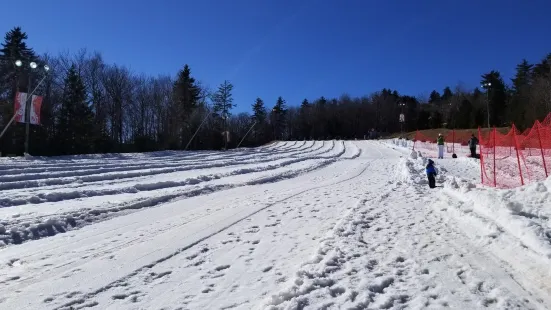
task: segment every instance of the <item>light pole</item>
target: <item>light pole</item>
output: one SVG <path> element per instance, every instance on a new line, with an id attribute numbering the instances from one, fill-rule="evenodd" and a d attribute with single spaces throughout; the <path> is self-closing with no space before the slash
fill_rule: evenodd
<path id="1" fill-rule="evenodd" d="M 487 101 L 486 99 L 487 107 L 487 114 L 488 124 L 488 128 L 490 128 L 490 117 L 489 100 L 489 93 L 491 85 L 491 83 L 489 82 L 481 85 L 482 88 L 485 89 L 486 89 Z"/>
<path id="2" fill-rule="evenodd" d="M 47 64 L 43 65 L 41 69 L 43 69 L 45 74 L 44 75 L 35 88 L 31 91 L 31 81 L 32 73 L 38 68 L 38 64 L 33 61 L 29 63 L 30 70 L 28 79 L 27 92 L 27 97 L 25 103 L 25 114 L 24 119 L 26 124 L 25 143 L 25 153 L 29 154 L 28 153 L 29 143 L 30 121 L 30 106 L 32 102 L 32 97 L 35 92 L 44 80 L 46 78 L 47 74 L 50 69 Z M 17 111 L 14 111 L 14 115 L 0 134 L 0 138 L 3 136 L 9 127 L 15 119 L 17 115 Z M 24 62 L 18 59 L 14 62 L 15 68 L 20 68 L 24 66 Z"/>
<path id="3" fill-rule="evenodd" d="M 277 130 L 278 114 L 278 110 L 275 108 L 272 109 L 272 113 L 273 125 L 272 123 L 274 139 L 277 140 Z"/>
<path id="4" fill-rule="evenodd" d="M 223 118 L 224 120 L 224 148 L 225 152 L 227 150 L 228 142 L 228 137 L 229 133 L 228 128 L 228 116 L 227 112 L 224 112 Z"/>
<path id="5" fill-rule="evenodd" d="M 25 142 L 24 146 L 26 154 L 29 154 L 29 147 L 30 125 L 30 107 L 32 103 L 31 84 L 32 72 L 33 74 L 38 67 L 36 62 L 33 61 L 29 63 L 30 71 L 28 75 L 28 79 L 27 92 L 28 96 L 25 105 L 25 121 L 26 125 L 25 134 Z M 20 60 L 16 60 L 15 65 L 18 67 L 22 67 L 24 63 Z M 48 65 L 45 65 L 43 68 L 45 72 L 49 71 Z"/>
<path id="6" fill-rule="evenodd" d="M 401 135 L 403 135 L 403 125 L 405 121 L 405 117 L 403 109 L 406 104 L 402 102 L 400 102 L 399 105 L 401 108 L 401 115 L 400 113 L 399 119 L 401 130 Z"/>

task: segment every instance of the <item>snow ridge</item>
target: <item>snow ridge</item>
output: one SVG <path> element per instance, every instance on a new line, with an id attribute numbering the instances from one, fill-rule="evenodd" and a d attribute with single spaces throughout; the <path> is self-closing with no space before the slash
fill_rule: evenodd
<path id="1" fill-rule="evenodd" d="M 225 173 L 211 174 L 200 174 L 195 177 L 182 180 L 158 181 L 154 183 L 138 183 L 125 186 L 113 185 L 97 190 L 87 188 L 61 191 L 50 191 L 46 194 L 41 194 L 34 196 L 15 196 L 0 199 L 0 204 L 7 206 L 21 205 L 30 203 L 39 204 L 86 198 L 101 197 L 108 197 L 125 193 L 130 194 L 143 193 L 143 198 L 138 197 L 118 203 L 111 203 L 93 208 L 84 208 L 42 216 L 36 216 L 30 219 L 17 217 L 7 220 L 0 221 L 9 230 L 9 234 L 0 234 L 0 241 L 6 244 L 19 244 L 26 241 L 39 239 L 72 230 L 142 209 L 155 206 L 176 199 L 186 198 L 244 186 L 251 186 L 276 182 L 295 177 L 327 166 L 339 160 L 347 151 L 345 143 L 340 141 L 337 148 L 334 140 L 331 144 L 321 143 L 318 149 L 326 148 L 320 151 L 314 150 L 311 155 L 283 158 L 266 165 L 252 164 L 246 168 L 236 168 Z M 315 146 L 313 141 L 308 147 Z M 304 142 L 299 147 L 308 144 Z M 158 191 L 164 191 L 159 196 Z M 151 191 L 153 195 L 146 194 Z M 243 179 L 247 175 L 251 176 Z M 328 154 L 323 156 L 319 154 Z"/>

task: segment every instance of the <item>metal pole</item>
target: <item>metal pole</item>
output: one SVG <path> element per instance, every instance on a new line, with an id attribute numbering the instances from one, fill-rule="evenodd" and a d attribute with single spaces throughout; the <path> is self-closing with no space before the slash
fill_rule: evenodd
<path id="1" fill-rule="evenodd" d="M 25 131 L 25 138 L 24 147 L 25 151 L 24 152 L 25 154 L 29 154 L 29 146 L 30 124 L 30 110 L 32 103 L 32 95 L 27 95 L 29 96 L 26 101 L 25 106 L 25 120 L 26 124 Z M 32 68 L 29 73 L 28 80 L 27 94 L 31 93 L 30 92 L 31 86 Z"/>
<path id="2" fill-rule="evenodd" d="M 227 150 L 228 138 L 228 126 L 227 119 L 227 115 L 225 112 L 224 117 L 224 150 Z"/>
<path id="3" fill-rule="evenodd" d="M 14 115 L 0 134 L 0 138 L 3 136 L 9 127 L 13 122 L 15 120 L 16 114 L 14 110 Z M 46 74 L 40 81 L 34 89 L 30 95 L 28 95 L 27 99 L 28 101 L 29 100 L 44 80 L 46 78 Z M 25 106 L 27 106 L 27 101 L 25 102 Z"/>
<path id="4" fill-rule="evenodd" d="M 239 147 L 244 140 L 256 124 L 256 121 L 255 121 L 250 128 L 246 133 L 242 139 L 237 146 L 238 149 Z"/>
<path id="5" fill-rule="evenodd" d="M 206 121 L 212 113 L 209 112 L 206 117 L 205 117 L 200 125 L 186 145 L 184 150 L 187 150 L 190 144 L 193 140 L 196 135 Z"/>
<path id="6" fill-rule="evenodd" d="M 487 113 L 488 125 L 488 129 L 490 129 L 490 116 L 489 99 L 489 93 L 490 89 L 488 86 L 487 91 Z"/>

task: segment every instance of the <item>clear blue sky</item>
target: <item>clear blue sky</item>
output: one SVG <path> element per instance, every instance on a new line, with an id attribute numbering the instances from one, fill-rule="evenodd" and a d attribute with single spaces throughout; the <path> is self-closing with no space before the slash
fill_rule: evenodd
<path id="1" fill-rule="evenodd" d="M 513 75 L 515 66 L 523 58 L 536 63 L 551 50 L 549 31 L 551 27 L 551 1 L 545 0 L 266 0 L 107 0 L 84 1 L 78 0 L 27 0 L 23 2 L 11 1 L 2 4 L 0 31 L 5 32 L 18 24 L 28 33 L 30 46 L 40 53 L 74 52 L 81 48 L 101 51 L 106 61 L 126 66 L 139 73 L 175 75 L 184 64 L 189 64 L 195 77 L 213 88 L 228 78 L 235 86 L 234 95 L 237 111 L 248 111 L 257 95 L 271 107 L 280 95 L 291 105 L 299 105 L 303 98 L 336 97 L 344 93 L 359 96 L 388 87 L 413 96 L 426 95 L 433 89 L 442 90 L 447 84 L 453 88 L 459 81 L 471 88 L 479 84 L 481 74 L 492 69 L 500 70 L 508 80 Z"/>

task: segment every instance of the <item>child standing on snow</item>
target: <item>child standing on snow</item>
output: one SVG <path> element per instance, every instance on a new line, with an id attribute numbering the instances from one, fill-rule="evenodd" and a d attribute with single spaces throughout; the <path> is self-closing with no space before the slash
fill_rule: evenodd
<path id="1" fill-rule="evenodd" d="M 435 176 L 437 175 L 437 171 L 435 167 L 434 168 L 434 163 L 430 158 L 426 167 L 426 171 L 429 183 L 429 187 L 431 188 L 435 188 L 436 187 L 435 182 Z"/>

